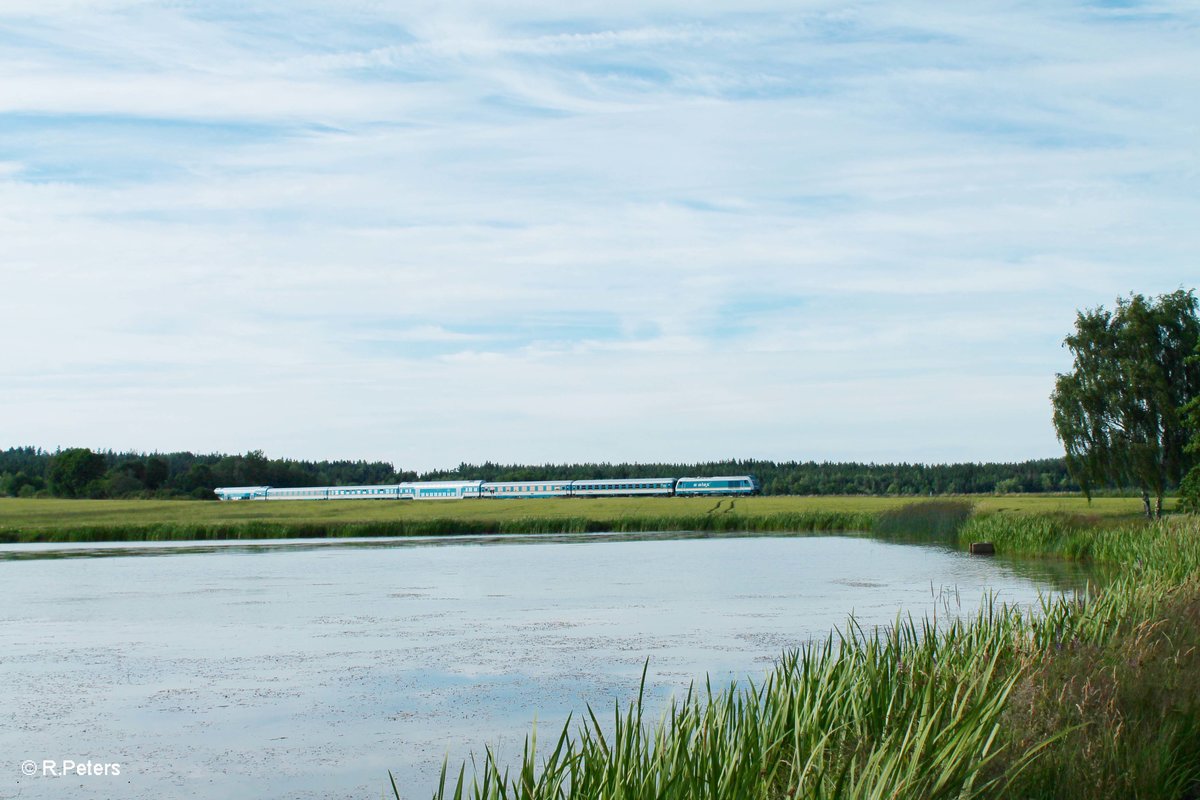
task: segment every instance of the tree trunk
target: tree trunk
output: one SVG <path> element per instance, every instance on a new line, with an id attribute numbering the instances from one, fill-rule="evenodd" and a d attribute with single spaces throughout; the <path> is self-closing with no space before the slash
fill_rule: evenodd
<path id="1" fill-rule="evenodd" d="M 1161 519 L 1163 515 L 1163 493 L 1159 492 L 1156 497 L 1155 514 L 1155 518 Z"/>
<path id="2" fill-rule="evenodd" d="M 1148 519 L 1153 519 L 1153 515 L 1150 500 L 1149 490 L 1143 489 L 1142 494 L 1142 499 L 1144 508 L 1144 512 Z"/>

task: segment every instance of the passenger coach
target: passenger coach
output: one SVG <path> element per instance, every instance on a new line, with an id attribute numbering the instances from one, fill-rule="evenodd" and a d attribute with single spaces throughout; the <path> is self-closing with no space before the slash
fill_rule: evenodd
<path id="1" fill-rule="evenodd" d="M 481 497 L 510 498 L 521 498 L 528 497 L 537 498 L 571 496 L 571 481 L 516 481 L 512 482 L 486 482 L 482 484 Z"/>
<path id="2" fill-rule="evenodd" d="M 581 480 L 572 482 L 572 495 L 581 497 L 614 496 L 638 496 L 655 495 L 668 496 L 672 494 L 675 482 L 673 478 L 663 479 L 619 479 Z"/>

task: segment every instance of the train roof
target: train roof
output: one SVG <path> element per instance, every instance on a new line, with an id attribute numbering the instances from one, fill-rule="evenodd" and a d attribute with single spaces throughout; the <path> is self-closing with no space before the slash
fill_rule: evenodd
<path id="1" fill-rule="evenodd" d="M 744 474 L 740 475 L 714 476 L 696 476 L 680 478 L 679 480 L 730 480 L 751 479 L 755 479 L 755 476 L 748 474 Z"/>
<path id="2" fill-rule="evenodd" d="M 663 482 L 661 483 L 673 482 L 677 479 L 671 477 L 663 478 L 629 477 L 627 478 L 603 479 L 582 479 L 571 481 L 572 484 L 613 485 L 631 483 Z"/>
<path id="3" fill-rule="evenodd" d="M 445 480 L 443 481 L 429 481 L 407 482 L 399 484 L 403 486 L 427 487 L 452 488 L 472 486 L 480 486 L 486 482 L 482 480 L 454 481 Z"/>

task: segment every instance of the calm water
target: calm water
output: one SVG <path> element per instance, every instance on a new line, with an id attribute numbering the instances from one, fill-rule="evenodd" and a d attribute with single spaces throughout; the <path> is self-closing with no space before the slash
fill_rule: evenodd
<path id="1" fill-rule="evenodd" d="M 989 589 L 1009 603 L 1032 603 L 1040 592 L 1079 588 L 1087 576 L 1054 563 L 973 558 L 940 547 L 893 544 L 853 537 L 710 537 L 584 535 L 208 545 L 0 546 L 0 759 L 0 797 L 153 798 L 377 798 L 391 768 L 407 797 L 428 798 L 446 754 L 454 766 L 487 743 L 515 754 L 535 717 L 548 739 L 570 713 L 634 697 L 644 661 L 649 658 L 648 694 L 656 708 L 693 680 L 760 677 L 779 653 L 842 625 L 852 611 L 864 625 L 888 624 L 900 610 L 918 616 L 973 610 Z M 121 764 L 120 776 L 59 778 L 21 775 L 23 759 Z"/>

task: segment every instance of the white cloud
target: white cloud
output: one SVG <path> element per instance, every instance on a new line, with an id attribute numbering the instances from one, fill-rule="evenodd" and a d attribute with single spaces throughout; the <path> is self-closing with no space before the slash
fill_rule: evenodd
<path id="1" fill-rule="evenodd" d="M 1168 21 L 1053 5 L 1034 7 L 757 5 L 606 2 L 550 11 L 542 4 L 359 4 L 206 8 L 157 2 L 4 5 L 0 21 L 25 34 L 0 70 L 0 119 L 8 149 L 0 166 L 0 236 L 4 240 L 0 334 L 13 343 L 0 366 L 0 444 L 248 450 L 303 457 L 378 457 L 416 468 L 473 460 L 694 459 L 732 456 L 882 460 L 1014 459 L 1055 453 L 1047 397 L 1076 308 L 1195 283 L 1195 150 L 1196 12 L 1185 5 L 1155 7 Z"/>

